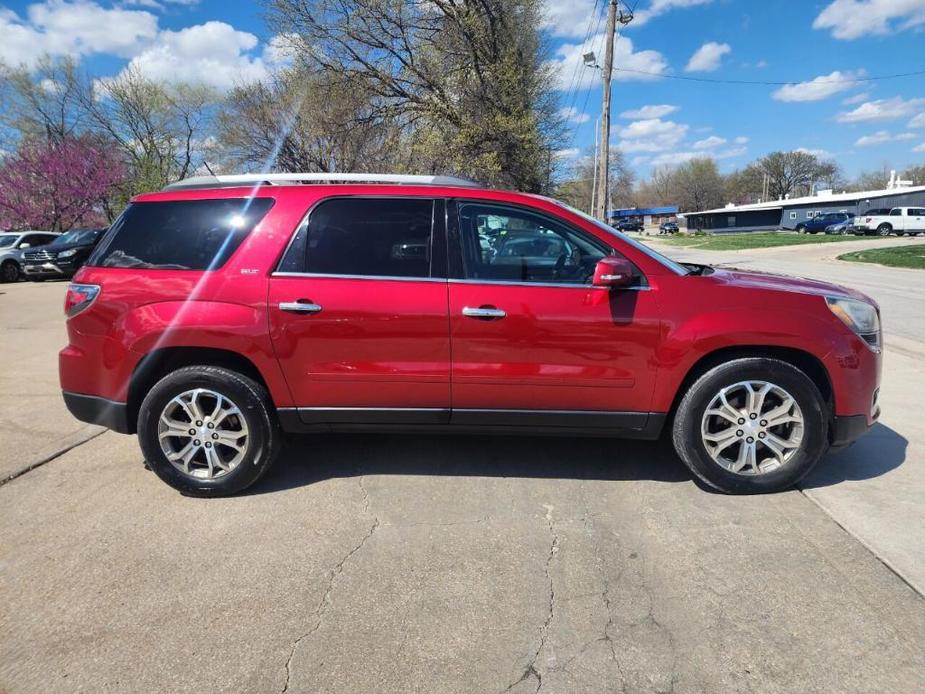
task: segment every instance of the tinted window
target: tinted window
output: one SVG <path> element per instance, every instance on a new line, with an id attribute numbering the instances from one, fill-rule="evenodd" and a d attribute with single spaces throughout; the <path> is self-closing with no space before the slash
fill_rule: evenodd
<path id="1" fill-rule="evenodd" d="M 322 202 L 311 213 L 307 222 L 298 232 L 280 266 L 279 271 L 354 276 L 407 277 L 429 278 L 431 273 L 432 239 L 434 202 L 430 199 L 405 198 L 397 199 L 369 198 L 343 198 Z"/>
<path id="2" fill-rule="evenodd" d="M 610 252 L 603 244 L 544 216 L 513 208 L 481 204 L 466 203 L 459 206 L 460 228 L 466 278 L 520 282 L 588 284 L 592 279 L 596 263 Z"/>
<path id="3" fill-rule="evenodd" d="M 103 231 L 98 229 L 79 229 L 69 231 L 55 238 L 51 245 L 57 246 L 72 245 L 76 244 L 83 245 L 90 245 L 96 242 L 99 238 Z"/>
<path id="4" fill-rule="evenodd" d="M 114 224 L 106 240 L 90 258 L 89 264 L 104 267 L 195 270 L 217 269 L 223 265 L 272 206 L 273 200 L 261 198 L 132 203 Z"/>

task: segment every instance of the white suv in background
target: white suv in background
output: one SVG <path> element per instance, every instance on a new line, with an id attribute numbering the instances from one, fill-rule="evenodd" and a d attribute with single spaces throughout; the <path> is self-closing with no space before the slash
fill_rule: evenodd
<path id="1" fill-rule="evenodd" d="M 854 230 L 863 233 L 876 233 L 882 236 L 887 236 L 891 234 L 902 235 L 917 235 L 925 233 L 925 208 L 907 207 L 898 207 L 890 210 L 888 214 L 865 214 L 857 216 Z M 881 210 L 873 210 L 870 212 L 881 212 Z"/>

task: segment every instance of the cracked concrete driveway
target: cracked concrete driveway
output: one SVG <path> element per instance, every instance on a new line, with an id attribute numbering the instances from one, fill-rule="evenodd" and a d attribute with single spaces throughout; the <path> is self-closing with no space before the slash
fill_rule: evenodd
<path id="1" fill-rule="evenodd" d="M 179 496 L 145 470 L 134 438 L 106 432 L 0 487 L 0 692 L 187 692 L 509 692 L 922 691 L 925 687 L 925 600 L 807 496 L 799 491 L 764 497 L 727 497 L 701 491 L 665 444 L 554 438 L 377 436 L 321 436 L 290 441 L 276 468 L 246 496 L 202 501 Z M 4 331 L 2 348 L 32 350 L 52 370 L 61 332 L 38 321 L 36 330 Z M 0 301 L 25 291 L 44 293 L 29 306 L 60 314 L 60 287 L 12 288 Z M 821 465 L 819 486 L 845 484 L 836 455 Z M 24 413 L 47 426 L 40 408 Z"/>

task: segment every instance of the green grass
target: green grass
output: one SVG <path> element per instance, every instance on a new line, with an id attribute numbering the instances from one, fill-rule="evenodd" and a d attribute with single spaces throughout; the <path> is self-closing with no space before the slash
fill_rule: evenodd
<path id="1" fill-rule="evenodd" d="M 917 245 L 913 246 L 904 246 L 880 248 L 843 254 L 837 259 L 854 262 L 874 263 L 891 267 L 925 269 L 925 245 Z"/>
<path id="2" fill-rule="evenodd" d="M 682 235 L 662 239 L 666 244 L 677 246 L 720 251 L 825 243 L 834 243 L 860 240 L 864 237 L 850 235 L 801 234 L 781 232 L 756 232 L 750 233 L 698 236 L 690 236 Z"/>

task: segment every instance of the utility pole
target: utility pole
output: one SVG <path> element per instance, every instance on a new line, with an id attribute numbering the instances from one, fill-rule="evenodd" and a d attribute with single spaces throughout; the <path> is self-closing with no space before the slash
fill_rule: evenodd
<path id="1" fill-rule="evenodd" d="M 602 69 L 603 89 L 603 103 L 602 108 L 598 163 L 598 193 L 595 201 L 596 205 L 595 216 L 605 223 L 609 202 L 609 147 L 611 112 L 611 82 L 613 66 L 613 57 L 616 28 L 618 23 L 622 26 L 629 24 L 633 18 L 632 13 L 619 9 L 619 0 L 609 0 L 607 28 L 604 65 Z"/>

